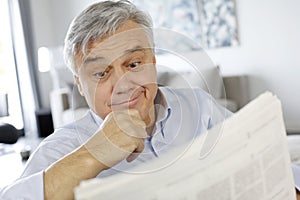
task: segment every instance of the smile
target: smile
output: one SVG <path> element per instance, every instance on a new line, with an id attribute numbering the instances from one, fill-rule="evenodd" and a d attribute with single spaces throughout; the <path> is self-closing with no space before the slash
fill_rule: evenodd
<path id="1" fill-rule="evenodd" d="M 111 104 L 111 107 L 116 108 L 132 108 L 139 102 L 140 98 L 143 93 L 144 92 L 138 92 L 138 93 L 133 96 L 133 97 L 128 100 L 123 101 L 114 103 Z"/>

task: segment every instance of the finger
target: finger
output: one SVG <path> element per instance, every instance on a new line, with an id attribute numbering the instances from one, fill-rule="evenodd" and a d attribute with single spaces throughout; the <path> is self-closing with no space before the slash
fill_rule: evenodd
<path id="1" fill-rule="evenodd" d="M 133 153 L 131 154 L 126 158 L 127 162 L 131 162 L 136 159 L 139 155 L 139 153 Z"/>
<path id="2" fill-rule="evenodd" d="M 126 158 L 127 162 L 131 162 L 137 158 L 144 149 L 144 140 L 142 140 L 134 151 L 133 153 L 132 153 Z"/>
<path id="3" fill-rule="evenodd" d="M 137 138 L 144 138 L 147 136 L 146 127 L 145 123 L 139 118 L 137 118 L 136 115 L 138 112 L 134 110 L 131 110 L 131 114 L 133 114 L 135 117 L 132 116 L 132 115 L 128 115 L 129 112 L 126 111 L 122 112 L 121 111 L 114 113 L 114 120 L 117 127 L 123 131 L 121 132 L 123 132 L 129 136 Z"/>

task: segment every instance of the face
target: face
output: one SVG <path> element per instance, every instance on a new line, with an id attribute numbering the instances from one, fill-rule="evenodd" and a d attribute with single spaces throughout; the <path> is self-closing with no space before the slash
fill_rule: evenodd
<path id="1" fill-rule="evenodd" d="M 75 79 L 81 94 L 85 97 L 90 108 L 103 119 L 111 112 L 115 110 L 134 109 L 138 110 L 141 117 L 147 125 L 152 124 L 154 119 L 154 101 L 157 91 L 155 61 L 155 57 L 150 47 L 148 38 L 143 30 L 139 25 L 131 21 L 127 21 L 111 36 L 102 38 L 89 44 L 88 49 L 88 54 L 84 57 L 81 52 L 75 56 L 75 61 L 77 68 L 77 75 L 75 75 Z"/>

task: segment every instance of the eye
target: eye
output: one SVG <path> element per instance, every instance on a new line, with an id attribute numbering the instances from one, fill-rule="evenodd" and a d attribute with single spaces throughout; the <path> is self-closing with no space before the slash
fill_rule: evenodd
<path id="1" fill-rule="evenodd" d="M 112 67 L 110 66 L 109 66 L 103 71 L 101 71 L 93 74 L 93 76 L 94 76 L 98 79 L 103 79 L 107 77 L 110 72 L 110 71 Z"/>
<path id="2" fill-rule="evenodd" d="M 107 71 L 103 71 L 105 72 L 98 72 L 94 74 L 95 77 L 99 79 L 103 79 L 107 74 Z"/>
<path id="3" fill-rule="evenodd" d="M 135 69 L 139 67 L 141 63 L 142 62 L 133 62 L 129 64 L 129 66 L 131 69 Z"/>

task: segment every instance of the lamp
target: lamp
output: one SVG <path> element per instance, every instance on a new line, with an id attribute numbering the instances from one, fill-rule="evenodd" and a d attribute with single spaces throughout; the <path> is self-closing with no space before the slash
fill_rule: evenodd
<path id="1" fill-rule="evenodd" d="M 40 72 L 47 72 L 49 71 L 51 66 L 50 59 L 50 53 L 48 48 L 44 47 L 40 47 L 38 50 L 38 68 Z"/>

